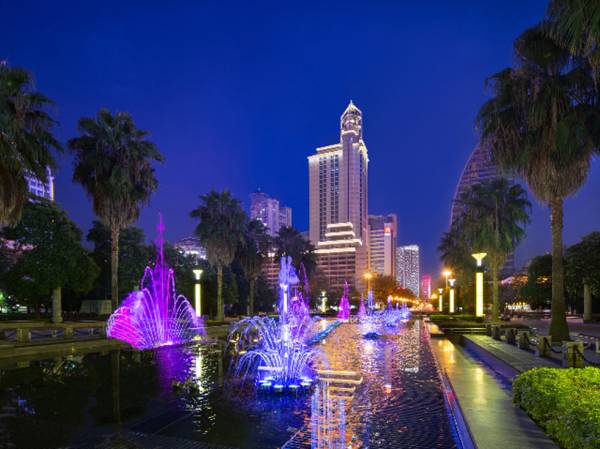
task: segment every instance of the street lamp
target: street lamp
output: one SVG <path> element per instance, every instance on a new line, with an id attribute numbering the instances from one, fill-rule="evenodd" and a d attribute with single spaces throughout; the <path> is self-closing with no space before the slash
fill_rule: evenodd
<path id="1" fill-rule="evenodd" d="M 450 270 L 447 269 L 442 272 L 444 273 L 442 273 L 445 278 L 446 282 L 446 288 L 448 287 L 449 277 L 450 275 L 451 277 L 452 273 Z"/>
<path id="2" fill-rule="evenodd" d="M 475 317 L 480 317 L 484 316 L 483 307 L 484 302 L 483 283 L 483 273 L 482 260 L 486 257 L 487 253 L 476 253 L 472 254 L 472 258 L 473 256 L 477 262 L 476 280 L 475 313 Z"/>
<path id="3" fill-rule="evenodd" d="M 371 288 L 370 284 L 372 277 L 373 279 L 373 274 L 369 272 L 368 272 L 364 274 L 364 277 L 367 281 L 367 295 Z"/>
<path id="4" fill-rule="evenodd" d="M 444 289 L 442 288 L 438 288 L 439 295 L 438 300 L 438 309 L 441 314 L 443 311 L 443 293 Z"/>
<path id="5" fill-rule="evenodd" d="M 327 300 L 326 293 L 323 289 L 323 291 L 321 291 L 321 309 L 322 313 L 325 313 L 327 309 Z"/>
<path id="6" fill-rule="evenodd" d="M 201 269 L 194 269 L 193 272 L 195 276 L 196 283 L 195 284 L 195 311 L 196 317 L 201 317 L 201 286 L 200 281 L 201 275 L 204 271 Z"/>
<path id="7" fill-rule="evenodd" d="M 450 283 L 449 302 L 449 313 L 454 313 L 455 309 L 455 292 L 454 285 L 456 281 L 456 279 L 449 279 L 448 282 Z"/>

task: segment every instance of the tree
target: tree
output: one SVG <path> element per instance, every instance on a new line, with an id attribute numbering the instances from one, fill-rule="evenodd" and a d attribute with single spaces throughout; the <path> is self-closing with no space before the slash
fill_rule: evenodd
<path id="1" fill-rule="evenodd" d="M 163 158 L 156 145 L 146 139 L 148 133 L 137 128 L 129 114 L 124 112 L 117 112 L 114 116 L 107 109 L 101 109 L 95 118 L 80 118 L 78 125 L 80 136 L 70 140 L 68 144 L 75 156 L 73 180 L 81 184 L 92 201 L 94 212 L 111 231 L 111 296 L 113 308 L 118 307 L 120 295 L 118 281 L 119 265 L 119 239 L 121 231 L 136 220 L 139 216 L 141 206 L 149 201 L 150 196 L 156 189 L 158 184 L 152 164 L 156 161 L 161 162 Z"/>
<path id="2" fill-rule="evenodd" d="M 600 66 L 600 2 L 593 0 L 552 0 L 548 7 L 547 20 L 544 24 L 544 29 L 549 36 L 557 41 L 561 46 L 569 51 L 572 56 L 584 58 L 588 63 L 591 69 L 591 74 L 595 89 L 598 93 L 598 74 Z"/>
<path id="3" fill-rule="evenodd" d="M 528 270 L 527 282 L 521 288 L 520 293 L 523 298 L 530 306 L 533 309 L 543 308 L 551 305 L 552 287 L 552 255 L 547 254 L 542 256 L 538 256 L 532 259 L 528 266 Z"/>
<path id="4" fill-rule="evenodd" d="M 565 311 L 563 255 L 563 201 L 579 189 L 587 177 L 593 153 L 598 151 L 598 131 L 600 122 L 598 118 L 597 97 L 594 93 L 589 69 L 546 35 L 540 27 L 534 27 L 524 32 L 515 42 L 516 67 L 502 70 L 488 80 L 494 96 L 481 107 L 477 119 L 483 140 L 491 145 L 493 159 L 500 168 L 522 176 L 535 196 L 550 207 L 551 215 L 552 241 L 552 318 L 550 330 L 553 340 L 557 341 L 570 339 Z"/>
<path id="5" fill-rule="evenodd" d="M 475 261 L 471 255 L 473 253 L 472 248 L 465 232 L 463 232 L 464 224 L 463 226 L 464 217 L 460 216 L 453 222 L 449 231 L 444 233 L 437 249 L 445 266 L 452 267 L 459 285 L 466 286 L 473 282 L 475 270 Z"/>
<path id="6" fill-rule="evenodd" d="M 256 283 L 262 271 L 267 252 L 269 248 L 270 240 L 265 227 L 261 221 L 255 219 L 248 222 L 238 249 L 238 258 L 249 284 L 248 301 L 248 308 L 247 312 L 250 316 L 254 314 L 254 300 Z"/>
<path id="7" fill-rule="evenodd" d="M 76 292 L 86 292 L 90 290 L 100 270 L 80 243 L 82 233 L 72 221 L 68 219 L 66 213 L 53 203 L 41 200 L 35 203 L 29 203 L 24 207 L 21 221 L 13 228 L 6 228 L 3 233 L 3 237 L 14 242 L 17 255 L 15 264 L 11 267 L 6 275 L 9 292 L 34 306 L 38 315 L 40 303 L 48 299 L 49 295 L 57 289 L 68 288 Z"/>
<path id="8" fill-rule="evenodd" d="M 582 238 L 580 242 L 567 248 L 565 256 L 566 266 L 566 291 L 573 297 L 579 297 L 583 289 L 584 305 L 584 320 L 591 320 L 592 308 L 592 295 L 600 295 L 600 232 L 592 232 Z"/>
<path id="9" fill-rule="evenodd" d="M 49 98 L 34 90 L 31 74 L 22 69 L 9 67 L 0 61 L 0 228 L 7 225 L 15 225 L 18 221 L 28 197 L 28 188 L 25 175 L 30 174 L 43 181 L 47 181 L 47 169 L 56 166 L 52 154 L 52 149 L 61 151 L 62 147 L 50 132 L 56 123 L 45 110 L 53 103 Z"/>
<path id="10" fill-rule="evenodd" d="M 146 244 L 143 229 L 135 227 L 127 227 L 122 230 L 119 236 L 119 259 L 118 274 L 119 298 L 123 297 L 129 292 L 140 285 L 140 281 L 146 267 L 152 260 L 151 248 Z M 106 298 L 110 296 L 111 290 L 111 231 L 102 222 L 95 220 L 86 237 L 93 245 L 91 256 L 100 268 L 100 274 L 95 284 L 94 291 L 98 297 Z"/>
<path id="11" fill-rule="evenodd" d="M 276 254 L 278 260 L 284 256 L 288 256 L 292 257 L 292 263 L 297 268 L 303 263 L 308 277 L 312 277 L 316 267 L 316 261 L 314 251 L 314 246 L 296 229 L 292 227 L 281 227 L 275 239 Z"/>
<path id="12" fill-rule="evenodd" d="M 396 280 L 394 276 L 387 276 L 378 274 L 373 277 L 371 281 L 371 288 L 376 299 L 386 301 L 388 296 L 396 294 L 397 290 L 397 285 Z"/>
<path id="13" fill-rule="evenodd" d="M 221 322 L 224 318 L 224 306 L 222 293 L 223 279 L 223 268 L 231 264 L 235 256 L 236 251 L 242 239 L 247 217 L 238 199 L 232 197 L 229 191 L 218 192 L 213 190 L 207 194 L 199 196 L 202 204 L 190 212 L 190 217 L 199 219 L 200 223 L 196 227 L 195 232 L 206 249 L 208 261 L 217 269 L 217 310 L 216 319 Z"/>
<path id="14" fill-rule="evenodd" d="M 498 274 L 506 259 L 525 235 L 524 227 L 529 221 L 528 212 L 531 206 L 524 189 L 518 184 L 513 184 L 503 177 L 472 185 L 461 195 L 460 200 L 463 206 L 462 232 L 466 234 L 473 252 L 486 252 L 491 270 L 492 284 L 492 321 L 497 321 L 499 317 L 499 289 Z"/>

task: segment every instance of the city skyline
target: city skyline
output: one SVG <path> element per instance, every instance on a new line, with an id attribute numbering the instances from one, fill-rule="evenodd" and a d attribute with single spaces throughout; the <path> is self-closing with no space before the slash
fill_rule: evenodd
<path id="1" fill-rule="evenodd" d="M 239 17 L 196 23 L 192 18 L 208 16 L 229 17 L 223 6 L 160 6 L 141 12 L 135 5 L 120 5 L 121 16 L 115 16 L 110 2 L 99 8 L 93 22 L 73 28 L 85 9 L 83 5 L 66 8 L 45 4 L 35 6 L 40 15 L 30 18 L 28 2 L 6 4 L 7 15 L 14 18 L 0 31 L 4 45 L 0 58 L 34 72 L 37 86 L 56 102 L 57 137 L 63 142 L 76 135 L 77 118 L 94 115 L 100 106 L 131 112 L 142 129 L 152 130 L 151 137 L 166 155 L 166 163 L 157 167 L 159 188 L 137 223 L 151 237 L 158 212 L 164 212 L 168 240 L 175 241 L 192 233 L 194 226 L 188 212 L 198 204 L 198 195 L 227 188 L 248 207 L 248 195 L 259 185 L 293 209 L 296 228 L 308 230 L 308 211 L 306 159 L 313 147 L 335 141 L 337 132 L 330 124 L 351 98 L 369 115 L 364 127 L 372 154 L 369 213 L 398 213 L 400 242 L 417 242 L 421 248 L 423 270 L 437 275 L 441 266 L 436 249 L 440 234 L 447 229 L 452 198 L 461 172 L 478 138 L 473 126 L 476 111 L 486 97 L 484 78 L 512 63 L 512 41 L 524 28 L 537 22 L 545 9 L 546 1 L 519 2 L 507 0 L 493 10 L 473 1 L 467 15 L 440 1 L 431 8 L 392 5 L 384 11 L 351 2 L 325 8 L 298 21 L 301 10 L 292 10 L 273 23 L 263 19 L 264 9 L 243 7 Z M 573 244 L 600 221 L 600 204 L 593 199 L 600 189 L 600 170 L 596 162 L 583 189 L 565 202 L 565 245 Z M 81 188 L 71 182 L 71 156 L 61 154 L 55 182 L 56 200 L 85 231 L 90 227 L 94 216 Z M 517 269 L 530 257 L 550 251 L 548 211 L 533 200 L 534 208 L 526 239 L 517 252 Z M 360 13 L 364 24 L 349 44 L 345 28 Z M 360 53 L 356 69 L 342 71 L 338 60 L 353 60 Z M 384 40 L 397 49 L 397 59 L 378 50 Z M 440 72 L 450 74 L 451 90 L 439 85 Z M 312 29 L 326 30 L 318 39 L 305 31 Z M 28 27 L 36 31 L 25 37 L 18 31 Z M 150 31 L 157 28 L 164 29 L 164 39 Z M 427 55 L 433 52 L 441 57 L 433 62 Z M 168 58 L 170 64 L 161 64 L 158 55 Z M 340 20 L 330 27 L 333 12 Z M 422 28 L 424 16 L 433 26 Z M 209 49 L 206 36 L 213 36 Z"/>

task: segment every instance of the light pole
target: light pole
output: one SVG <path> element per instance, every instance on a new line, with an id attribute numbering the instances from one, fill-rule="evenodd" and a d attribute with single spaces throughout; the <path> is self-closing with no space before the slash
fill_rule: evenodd
<path id="1" fill-rule="evenodd" d="M 369 272 L 368 272 L 364 274 L 364 276 L 367 281 L 367 297 L 369 292 L 371 288 L 371 284 L 370 283 L 373 276 L 373 274 Z"/>
<path id="2" fill-rule="evenodd" d="M 195 269 L 193 270 L 195 277 L 196 282 L 195 285 L 195 311 L 196 317 L 201 317 L 201 286 L 200 281 L 203 270 L 201 269 Z"/>
<path id="3" fill-rule="evenodd" d="M 447 269 L 442 272 L 444 273 L 442 273 L 445 278 L 446 282 L 446 288 L 448 288 L 449 276 L 453 275 L 451 274 L 453 273 L 449 270 Z"/>
<path id="4" fill-rule="evenodd" d="M 438 309 L 440 313 L 443 313 L 443 293 L 444 289 L 442 288 L 438 288 L 439 295 L 438 304 Z"/>
<path id="5" fill-rule="evenodd" d="M 450 283 L 449 300 L 449 313 L 451 314 L 455 312 L 455 292 L 454 285 L 456 281 L 456 279 L 449 279 L 448 282 Z"/>
<path id="6" fill-rule="evenodd" d="M 322 313 L 325 313 L 327 309 L 327 300 L 326 293 L 323 289 L 323 291 L 321 291 L 321 309 Z"/>
<path id="7" fill-rule="evenodd" d="M 476 259 L 477 263 L 476 279 L 475 314 L 476 317 L 484 317 L 483 307 L 484 303 L 483 282 L 483 273 L 482 260 L 486 257 L 487 253 L 475 253 L 471 255 Z"/>

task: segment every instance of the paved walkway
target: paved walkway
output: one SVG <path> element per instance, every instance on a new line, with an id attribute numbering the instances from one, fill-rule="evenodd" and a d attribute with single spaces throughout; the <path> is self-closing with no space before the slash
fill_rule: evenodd
<path id="1" fill-rule="evenodd" d="M 496 449 L 500 448 L 515 449 L 554 449 L 558 448 L 528 416 L 519 408 L 513 404 L 510 391 L 503 387 L 490 370 L 484 365 L 467 356 L 461 348 L 456 346 L 446 339 L 438 339 L 431 342 L 434 351 L 441 367 L 446 373 L 451 382 L 465 419 L 478 449 Z"/>
<path id="2" fill-rule="evenodd" d="M 556 368 L 561 366 L 556 361 L 535 356 L 532 352 L 520 349 L 516 346 L 508 344 L 503 341 L 499 341 L 485 335 L 463 335 L 466 348 L 470 348 L 475 345 L 483 349 L 491 354 L 498 359 L 514 368 L 517 372 L 521 373 L 528 370 L 539 367 L 549 367 Z"/>

